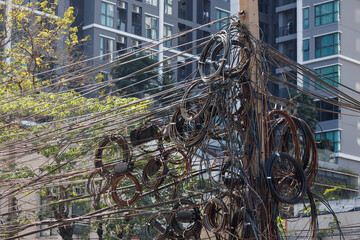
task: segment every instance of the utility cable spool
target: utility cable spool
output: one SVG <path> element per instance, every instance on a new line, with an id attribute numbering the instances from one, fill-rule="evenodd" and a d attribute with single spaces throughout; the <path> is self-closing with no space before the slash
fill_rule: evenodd
<path id="1" fill-rule="evenodd" d="M 189 148 L 200 144 L 206 135 L 207 129 L 209 125 L 209 116 L 210 115 L 206 114 L 199 118 L 195 119 L 191 121 L 187 121 L 182 117 L 180 107 L 174 113 L 171 119 L 169 132 L 171 141 L 179 147 L 185 148 Z"/>
<path id="2" fill-rule="evenodd" d="M 213 36 L 208 42 L 202 51 L 199 58 L 198 67 L 201 78 L 205 83 L 210 83 L 215 81 L 219 79 L 219 78 L 222 74 L 223 69 L 226 64 L 227 60 L 229 54 L 230 46 L 229 40 L 226 31 L 220 31 L 220 32 Z M 212 53 L 214 49 L 220 42 L 223 46 L 223 50 L 221 56 L 216 59 L 217 63 L 213 63 L 212 58 Z M 209 75 L 206 74 L 206 65 L 209 64 L 213 66 L 217 66 L 217 67 L 214 72 Z"/>
<path id="3" fill-rule="evenodd" d="M 246 71 L 249 66 L 250 62 L 250 57 L 251 55 L 249 50 L 244 44 L 239 41 L 235 40 L 231 40 L 229 55 L 227 63 L 224 67 L 224 73 L 227 78 L 230 78 L 241 75 Z M 213 66 L 216 70 L 221 66 L 218 61 L 219 56 L 222 57 L 221 53 L 225 51 L 223 41 L 216 46 L 212 52 L 211 57 L 211 61 Z"/>
<path id="4" fill-rule="evenodd" d="M 272 155 L 270 157 L 267 161 L 265 166 L 266 172 L 266 178 L 273 197 L 279 201 L 283 203 L 294 204 L 300 201 L 304 196 L 307 189 L 307 183 L 304 171 L 298 161 L 288 154 L 280 152 Z"/>
<path id="5" fill-rule="evenodd" d="M 140 183 L 134 175 L 130 173 L 126 173 L 128 174 L 121 175 L 116 177 L 112 183 L 111 188 L 111 194 L 112 198 L 116 204 L 120 207 L 127 207 L 132 205 L 136 203 L 139 199 L 141 195 L 141 185 Z M 120 188 L 118 190 L 118 188 L 119 183 L 120 184 Z"/>
<path id="6" fill-rule="evenodd" d="M 198 207 L 194 206 L 195 204 L 191 201 L 187 199 L 183 199 L 175 204 L 173 209 L 174 213 L 172 215 L 170 219 L 170 225 L 176 236 L 182 238 L 188 239 L 195 236 L 199 235 L 202 227 L 201 219 L 200 215 L 200 211 Z M 183 217 L 189 217 L 191 214 L 191 219 L 187 219 L 184 221 Z"/>
<path id="7" fill-rule="evenodd" d="M 118 134 L 114 136 L 109 136 L 104 139 L 100 142 L 99 146 L 96 150 L 95 155 L 95 159 L 94 163 L 96 168 L 100 168 L 104 170 L 99 173 L 102 174 L 108 170 L 104 169 L 104 167 L 106 167 L 106 164 L 109 164 L 108 160 L 104 158 L 108 157 L 104 155 L 104 150 L 108 150 L 110 151 L 110 155 L 113 151 L 120 159 L 115 158 L 116 160 L 115 162 L 129 162 L 130 160 L 130 150 L 128 146 L 128 144 L 126 140 L 122 135 Z M 116 143 L 117 147 L 111 146 L 113 145 L 109 144 L 113 142 Z M 114 159 L 114 158 L 109 158 L 112 163 Z"/>
<path id="8" fill-rule="evenodd" d="M 190 85 L 186 90 L 182 98 L 180 108 L 182 117 L 187 121 L 191 121 L 197 119 L 202 116 L 203 116 L 205 111 L 207 111 L 212 98 L 212 94 L 209 85 L 205 84 L 202 80 L 197 80 Z"/>
<path id="9" fill-rule="evenodd" d="M 145 229 L 145 235 L 148 240 L 163 240 L 168 239 L 169 234 L 170 232 L 170 228 L 167 215 L 160 213 L 151 216 L 148 220 Z"/>
<path id="10" fill-rule="evenodd" d="M 142 177 L 142 181 L 145 186 L 150 189 L 154 189 L 161 184 L 165 176 L 168 171 L 166 164 L 163 160 L 162 162 L 159 158 L 152 157 L 147 163 L 144 167 L 143 170 Z"/>
<path id="11" fill-rule="evenodd" d="M 92 172 L 88 179 L 87 186 L 87 191 L 91 197 L 96 197 L 106 192 L 109 188 L 111 184 L 112 177 L 110 173 L 109 172 L 105 173 L 102 173 L 101 169 L 97 169 L 93 172 Z"/>
<path id="12" fill-rule="evenodd" d="M 214 198 L 209 202 L 206 205 L 204 209 L 204 214 L 203 221 L 205 228 L 214 233 L 219 233 L 223 231 L 225 231 L 225 229 L 229 222 L 229 214 L 228 210 L 226 206 L 222 200 L 218 198 Z"/>

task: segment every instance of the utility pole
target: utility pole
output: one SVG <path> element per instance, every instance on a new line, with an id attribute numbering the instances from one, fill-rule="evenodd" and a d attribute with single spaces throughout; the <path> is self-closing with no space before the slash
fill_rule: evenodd
<path id="1" fill-rule="evenodd" d="M 256 184 L 251 187 L 262 197 L 266 190 L 263 181 L 260 185 L 257 179 L 261 179 L 260 164 L 265 166 L 266 154 L 265 148 L 266 136 L 264 122 L 264 115 L 265 113 L 263 104 L 264 100 L 263 96 L 264 84 L 264 80 L 258 63 L 256 60 L 257 57 L 256 52 L 252 57 L 250 65 L 251 66 L 248 70 L 248 75 L 251 81 L 255 94 L 254 101 L 255 119 L 254 119 L 257 130 L 257 136 L 253 136 L 256 137 L 248 140 L 253 141 L 257 141 L 254 139 L 258 138 L 258 144 L 256 148 L 255 154 L 249 161 L 248 166 L 250 170 L 250 181 Z M 256 39 L 259 39 L 259 27 L 258 0 L 239 0 L 239 12 L 245 11 L 245 14 L 240 14 L 240 21 L 248 26 L 251 33 Z M 267 221 L 265 212 L 257 208 L 257 220 L 260 224 L 259 229 L 261 232 L 265 230 L 268 223 Z M 246 142 L 249 144 L 255 144 L 255 142 Z M 253 204 L 256 206 L 256 200 Z"/>
<path id="2" fill-rule="evenodd" d="M 252 34 L 258 39 L 259 39 L 259 31 L 258 27 L 259 23 L 258 6 L 258 0 L 239 0 L 239 8 L 240 12 L 245 10 L 245 14 L 240 15 L 240 21 L 250 27 L 249 28 Z"/>
<path id="3" fill-rule="evenodd" d="M 258 129 L 259 147 L 257 150 L 256 159 L 252 159 L 250 168 L 254 178 L 259 172 L 259 162 L 263 164 L 265 163 L 265 136 L 263 120 L 264 119 L 263 104 L 262 93 L 261 89 L 265 86 L 263 86 L 262 76 L 258 75 L 260 74 L 259 67 L 255 60 L 256 60 L 256 56 L 254 54 L 251 60 L 251 68 L 249 68 L 248 73 L 249 76 L 256 93 L 254 106 L 256 115 L 256 120 Z M 248 26 L 250 31 L 255 38 L 259 39 L 259 27 L 258 0 L 239 0 L 239 10 L 240 12 L 244 11 L 246 13 L 240 15 L 240 21 Z"/>

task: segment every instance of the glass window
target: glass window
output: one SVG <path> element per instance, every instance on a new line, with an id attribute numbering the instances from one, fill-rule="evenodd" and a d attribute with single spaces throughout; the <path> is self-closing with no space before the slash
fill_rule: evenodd
<path id="1" fill-rule="evenodd" d="M 305 29 L 309 28 L 309 8 L 304 8 L 303 11 L 303 29 Z"/>
<path id="2" fill-rule="evenodd" d="M 122 31 L 127 31 L 127 6 L 128 6 L 126 2 L 119 2 L 120 5 L 119 6 L 117 9 L 117 29 L 121 30 Z"/>
<path id="3" fill-rule="evenodd" d="M 307 40 L 303 40 L 303 61 L 309 60 L 309 39 L 305 39 Z"/>
<path id="4" fill-rule="evenodd" d="M 114 5 L 108 3 L 102 2 L 101 3 L 101 23 L 102 25 L 110 27 L 114 27 Z"/>
<path id="5" fill-rule="evenodd" d="M 107 53 L 112 53 L 113 51 L 114 40 L 108 38 L 102 37 L 100 37 L 100 56 L 101 56 L 100 60 L 104 60 L 109 62 L 112 61 L 113 61 L 113 54 L 109 54 Z M 107 54 L 109 55 L 106 55 Z M 104 56 L 105 55 L 107 56 Z"/>
<path id="6" fill-rule="evenodd" d="M 136 5 L 133 5 L 132 10 L 132 33 L 133 33 L 140 36 L 142 35 L 142 8 Z"/>
<path id="7" fill-rule="evenodd" d="M 331 149 L 330 150 L 334 152 L 340 152 L 340 150 L 341 134 L 339 130 L 335 130 L 337 131 L 330 131 L 326 132 L 318 133 L 315 134 L 316 141 L 321 141 L 319 140 L 327 139 L 330 141 L 330 145 Z"/>
<path id="8" fill-rule="evenodd" d="M 145 16 L 145 35 L 147 38 L 154 39 L 158 39 L 158 19 L 155 17 L 149 16 Z"/>
<path id="9" fill-rule="evenodd" d="M 163 36 L 164 38 L 171 37 L 173 33 L 173 27 L 169 25 L 165 24 L 164 25 L 164 36 Z M 172 45 L 172 40 L 170 40 L 165 42 L 164 41 L 164 46 L 167 47 L 171 47 Z"/>
<path id="10" fill-rule="evenodd" d="M 172 8 L 173 0 L 164 0 L 164 8 L 165 14 L 172 15 Z"/>
<path id="11" fill-rule="evenodd" d="M 120 55 L 123 53 L 126 48 L 127 44 L 127 38 L 125 36 L 117 35 L 116 48 L 117 53 Z"/>
<path id="12" fill-rule="evenodd" d="M 315 6 L 315 26 L 319 26 L 321 25 L 339 21 L 339 8 L 340 4 L 339 1 L 334 1 L 330 2 Z"/>
<path id="13" fill-rule="evenodd" d="M 336 119 L 340 118 L 339 117 L 340 110 L 338 105 L 335 105 L 331 103 L 320 100 L 318 101 L 316 101 L 316 106 L 319 110 L 319 115 L 318 113 L 317 120 L 320 121 L 326 121 Z M 335 103 L 339 101 L 338 100 L 337 98 L 329 99 L 329 100 Z"/>
<path id="14" fill-rule="evenodd" d="M 315 71 L 318 75 L 323 80 L 330 85 L 336 87 L 338 87 L 338 83 L 340 83 L 340 66 L 338 65 L 333 65 L 335 66 L 331 66 L 317 69 Z M 315 88 L 316 90 L 326 88 L 326 85 L 320 83 L 316 83 Z"/>
<path id="15" fill-rule="evenodd" d="M 317 58 L 337 54 L 340 52 L 340 34 L 338 33 L 333 33 L 335 34 L 331 34 L 315 38 L 315 57 Z"/>
<path id="16" fill-rule="evenodd" d="M 230 15 L 229 13 L 218 9 L 216 9 L 216 19 L 220 19 L 222 18 L 229 17 Z M 227 19 L 216 23 L 217 30 L 220 30 L 225 24 L 229 23 L 229 19 Z"/>
<path id="17" fill-rule="evenodd" d="M 158 0 L 146 0 L 145 3 L 155 6 L 159 5 L 157 4 Z"/>

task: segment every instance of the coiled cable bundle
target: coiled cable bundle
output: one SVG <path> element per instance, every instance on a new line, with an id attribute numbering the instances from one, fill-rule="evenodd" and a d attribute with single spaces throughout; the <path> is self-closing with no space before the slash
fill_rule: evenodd
<path id="1" fill-rule="evenodd" d="M 266 178 L 270 189 L 273 196 L 279 201 L 284 203 L 293 204 L 299 202 L 304 196 L 306 192 L 307 188 L 307 183 L 304 171 L 300 165 L 298 161 L 288 154 L 280 152 L 281 153 L 276 153 L 270 156 L 266 163 Z"/>
<path id="2" fill-rule="evenodd" d="M 187 239 L 194 236 L 198 236 L 202 227 L 199 207 L 195 206 L 195 203 L 187 199 L 182 199 L 175 203 L 173 208 L 173 212 L 170 219 L 170 224 L 173 231 L 176 236 Z"/>

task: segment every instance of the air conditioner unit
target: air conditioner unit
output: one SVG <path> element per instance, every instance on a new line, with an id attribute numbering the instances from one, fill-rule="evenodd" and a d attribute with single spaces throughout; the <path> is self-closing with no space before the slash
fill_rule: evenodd
<path id="1" fill-rule="evenodd" d="M 140 13 L 140 7 L 138 6 L 133 5 L 133 12 L 136 13 Z"/>
<path id="2" fill-rule="evenodd" d="M 126 3 L 122 1 L 118 1 L 118 7 L 122 9 L 126 9 Z"/>
<path id="3" fill-rule="evenodd" d="M 123 36 L 117 36 L 117 42 L 120 43 L 124 44 L 125 42 L 125 37 Z"/>

